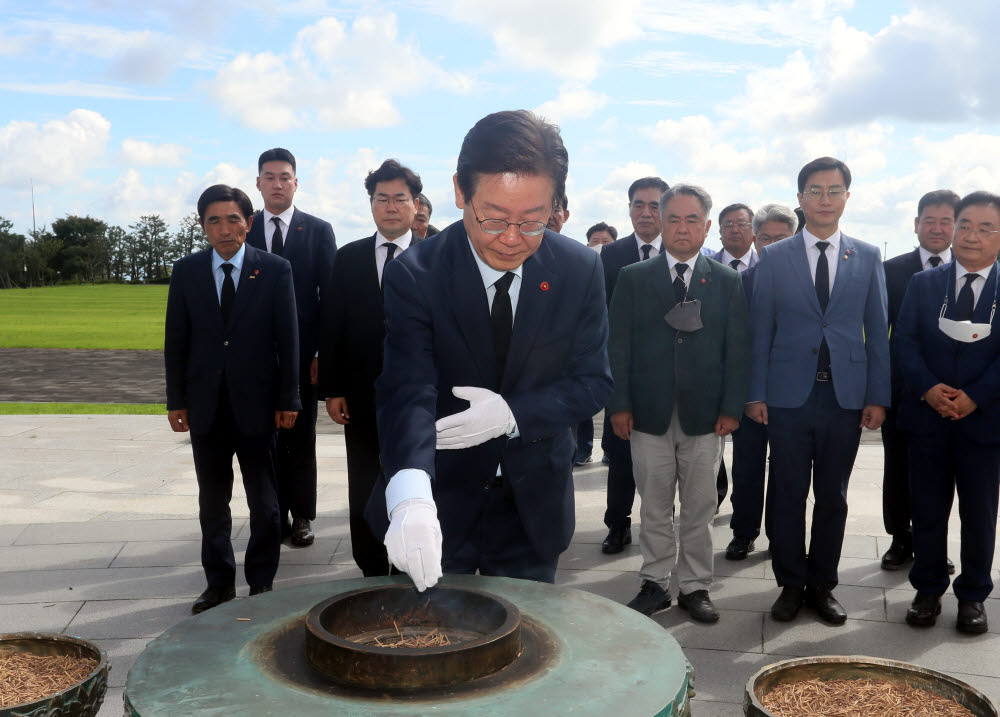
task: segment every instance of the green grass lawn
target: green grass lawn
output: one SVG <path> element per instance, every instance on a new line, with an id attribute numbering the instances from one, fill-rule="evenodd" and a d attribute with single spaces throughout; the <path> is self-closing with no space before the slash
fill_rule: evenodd
<path id="1" fill-rule="evenodd" d="M 168 286 L 141 286 L 107 284 L 0 290 L 0 347 L 91 349 L 144 349 L 159 350 L 163 348 L 164 320 Z"/>
<path id="2" fill-rule="evenodd" d="M 98 403 L 28 403 L 0 402 L 0 415 L 39 415 L 43 414 L 78 415 L 167 415 L 166 404 L 120 404 Z"/>

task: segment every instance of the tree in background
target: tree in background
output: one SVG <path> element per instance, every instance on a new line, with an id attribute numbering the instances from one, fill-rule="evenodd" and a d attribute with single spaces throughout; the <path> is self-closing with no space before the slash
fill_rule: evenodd
<path id="1" fill-rule="evenodd" d="M 60 253 L 63 249 L 62 241 L 47 231 L 44 227 L 31 234 L 31 241 L 27 242 L 25 249 L 25 263 L 27 270 L 27 286 L 42 285 L 55 282 L 59 275 L 58 271 L 55 267 Z"/>
<path id="2" fill-rule="evenodd" d="M 13 232 L 13 222 L 0 216 L 0 288 L 11 288 L 22 285 L 26 281 L 25 262 L 25 254 L 26 238 L 22 235 Z"/>
<path id="3" fill-rule="evenodd" d="M 170 249 L 170 238 L 166 224 L 159 215 L 142 215 L 138 221 L 128 226 L 135 241 L 138 264 L 137 270 L 142 272 L 142 281 L 146 283 L 170 276 L 167 267 Z M 134 282 L 141 278 L 134 274 L 130 278 Z"/>
<path id="4" fill-rule="evenodd" d="M 55 269 L 62 280 L 93 281 L 103 277 L 103 268 L 107 262 L 107 244 L 106 237 L 107 225 L 103 221 L 87 216 L 70 215 L 52 222 L 51 234 L 62 243 L 61 249 L 54 259 L 54 264 L 51 268 Z"/>
<path id="5" fill-rule="evenodd" d="M 125 282 L 131 268 L 128 252 L 128 233 L 119 226 L 110 226 L 105 234 L 108 244 L 107 275 L 110 280 L 116 282 Z"/>
<path id="6" fill-rule="evenodd" d="M 174 237 L 174 243 L 172 259 L 177 259 L 209 246 L 207 239 L 200 224 L 196 210 L 183 218 L 180 223 L 180 229 Z"/>

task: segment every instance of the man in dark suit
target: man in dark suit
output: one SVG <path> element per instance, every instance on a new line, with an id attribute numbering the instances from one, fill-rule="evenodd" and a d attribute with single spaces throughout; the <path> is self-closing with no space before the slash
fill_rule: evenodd
<path id="1" fill-rule="evenodd" d="M 641 497 L 641 591 L 628 605 L 648 616 L 670 605 L 669 584 L 676 563 L 679 587 L 678 604 L 698 622 L 714 623 L 720 618 L 707 593 L 713 578 L 712 522 L 717 506 L 714 488 L 721 454 L 720 438 L 738 429 L 749 380 L 749 329 L 744 291 L 737 272 L 699 254 L 710 228 L 711 197 L 702 188 L 689 185 L 673 185 L 660 198 L 664 252 L 654 260 L 623 268 L 611 303 L 609 354 L 616 389 L 607 407 L 616 436 L 630 443 L 637 487 Z M 676 495 L 680 500 L 677 550 L 673 512 Z"/>
<path id="2" fill-rule="evenodd" d="M 430 226 L 430 218 L 432 214 L 432 205 L 429 199 L 423 193 L 419 193 L 415 197 L 417 210 L 411 227 L 414 237 L 419 240 L 427 237 Z M 435 229 L 434 234 L 438 233 Z"/>
<path id="3" fill-rule="evenodd" d="M 380 444 L 387 483 L 384 504 L 391 521 L 384 540 L 392 563 L 412 577 L 418 590 L 435 583 L 442 572 L 494 575 L 554 582 L 558 557 L 569 544 L 574 528 L 573 443 L 571 426 L 599 411 L 613 389 L 606 354 L 607 328 L 603 275 L 598 255 L 581 244 L 545 228 L 555 199 L 564 193 L 568 158 L 557 128 L 526 111 L 504 111 L 484 117 L 465 135 L 454 180 L 456 202 L 464 218 L 390 264 L 385 277 L 386 340 L 384 369 L 376 384 Z"/>
<path id="4" fill-rule="evenodd" d="M 731 529 L 734 535 L 726 550 L 725 557 L 730 560 L 743 560 L 755 547 L 755 539 L 759 534 L 765 507 L 765 481 L 768 441 L 767 426 L 751 419 L 744 413 L 740 418 L 740 428 L 732 434 L 733 452 L 732 474 L 733 480 Z M 767 204 L 753 214 L 752 229 L 757 253 L 770 244 L 793 235 L 797 225 L 797 217 L 790 208 L 776 204 Z M 758 264 L 755 260 L 753 265 L 743 270 L 741 274 L 748 307 L 753 296 L 754 278 Z"/>
<path id="5" fill-rule="evenodd" d="M 957 490 L 961 523 L 961 572 L 952 585 L 958 601 L 957 629 L 975 635 L 989 630 L 984 601 L 993 589 L 991 574 L 995 546 L 1000 467 L 1000 338 L 995 315 L 998 299 L 998 266 L 996 258 L 1000 249 L 1000 195 L 974 191 L 957 204 L 952 263 L 917 273 L 911 279 L 895 325 L 898 360 L 904 380 L 897 427 L 912 434 L 909 441 L 910 495 L 914 559 L 908 578 L 917 592 L 905 618 L 910 625 L 932 626 L 941 610 L 940 597 L 949 586 L 946 558 L 949 516 Z"/>
<path id="6" fill-rule="evenodd" d="M 658 177 L 644 177 L 633 182 L 628 189 L 629 212 L 634 232 L 601 248 L 601 255 L 604 271 L 606 300 L 610 305 L 620 269 L 628 265 L 657 256 L 661 251 L 659 200 L 662 193 L 668 189 L 667 183 Z M 607 504 L 604 520 L 609 532 L 602 544 L 602 552 L 609 554 L 621 553 L 631 541 L 631 513 L 635 495 L 635 486 L 630 445 L 615 434 L 610 422 L 610 415 L 606 410 L 602 438 L 602 448 L 608 461 Z"/>
<path id="7" fill-rule="evenodd" d="M 328 414 L 333 421 L 344 426 L 347 457 L 350 521 L 353 557 L 365 576 L 387 575 L 391 568 L 381 538 L 373 534 L 363 515 L 381 466 L 375 408 L 375 381 L 382 371 L 383 343 L 385 332 L 382 286 L 385 266 L 421 240 L 411 229 L 415 215 L 421 206 L 419 200 L 422 184 L 419 176 L 392 158 L 368 174 L 365 183 L 376 228 L 375 235 L 346 244 L 338 253 L 324 310 L 320 352 L 320 382 Z"/>
<path id="8" fill-rule="evenodd" d="M 884 452 L 883 493 L 883 516 L 885 529 L 892 538 L 890 546 L 881 559 L 882 569 L 899 570 L 911 562 L 913 553 L 909 506 L 909 473 L 907 455 L 907 433 L 897 429 L 898 406 L 903 386 L 894 328 L 910 279 L 915 273 L 950 262 L 955 220 L 955 208 L 961 198 L 951 190 L 938 190 L 923 195 L 918 204 L 918 214 L 913 223 L 919 246 L 911 252 L 886 260 L 884 264 L 888 301 L 888 319 L 890 331 L 890 352 L 892 364 L 892 404 L 886 412 L 886 419 L 881 428 Z"/>
<path id="9" fill-rule="evenodd" d="M 838 582 L 838 567 L 847 516 L 847 489 L 863 427 L 873 431 L 881 425 L 890 399 L 889 354 L 884 272 L 877 248 L 842 234 L 838 225 L 849 195 L 851 172 L 843 162 L 826 156 L 806 164 L 798 175 L 799 201 L 807 220 L 803 232 L 763 249 L 757 266 L 751 312 L 752 340 L 751 386 L 746 411 L 753 420 L 767 425 L 771 451 L 771 513 L 770 518 L 772 566 L 782 592 L 770 610 L 775 620 L 792 621 L 805 601 L 829 624 L 844 624 L 847 614 L 832 593 Z M 815 502 L 808 553 L 805 536 L 805 514 L 811 483 Z"/>
<path id="10" fill-rule="evenodd" d="M 276 450 L 278 492 L 283 538 L 288 536 L 294 546 L 308 546 L 315 539 L 310 525 L 316 514 L 317 469 L 315 448 L 317 409 L 316 387 L 318 371 L 317 353 L 322 299 L 333 266 L 336 243 L 331 225 L 292 206 L 297 186 L 295 157 L 287 149 L 273 148 L 261 154 L 258 161 L 257 187 L 263 197 L 264 209 L 256 213 L 246 241 L 256 249 L 283 257 L 291 264 L 295 291 L 299 341 L 299 389 L 302 411 L 292 428 L 278 430 Z M 293 519 L 288 523 L 288 513 Z"/>
<path id="11" fill-rule="evenodd" d="M 198 201 L 199 220 L 212 247 L 183 258 L 174 263 L 168 298 L 165 327 L 165 356 L 168 418 L 173 431 L 190 431 L 199 492 L 199 516 L 202 534 L 201 558 L 208 586 L 191 608 L 196 614 L 235 597 L 235 562 L 230 537 L 231 530 L 232 458 L 237 455 L 249 506 L 251 534 L 245 557 L 245 573 L 251 595 L 270 591 L 279 560 L 280 528 L 274 464 L 275 429 L 292 427 L 301 406 L 298 394 L 298 341 L 291 267 L 288 262 L 243 244 L 252 222 L 252 203 L 243 191 L 220 184 L 207 188 Z"/>

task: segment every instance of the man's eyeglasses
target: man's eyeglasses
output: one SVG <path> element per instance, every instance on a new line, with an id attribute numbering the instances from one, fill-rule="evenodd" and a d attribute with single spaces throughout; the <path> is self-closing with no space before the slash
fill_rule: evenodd
<path id="1" fill-rule="evenodd" d="M 746 221 L 741 221 L 739 222 L 726 222 L 721 225 L 722 230 L 725 231 L 731 230 L 735 228 L 744 229 L 751 226 L 751 223 Z"/>
<path id="2" fill-rule="evenodd" d="M 411 203 L 412 199 L 408 197 L 402 196 L 391 197 L 386 195 L 376 195 L 373 199 L 373 204 L 382 208 L 388 207 L 389 205 L 396 206 L 405 206 Z"/>
<path id="3" fill-rule="evenodd" d="M 990 239 L 991 235 L 1000 232 L 1000 229 L 993 229 L 991 224 L 983 224 L 976 227 L 968 222 L 961 222 L 957 225 L 956 234 L 966 234 L 974 231 L 979 238 L 985 240 Z"/>
<path id="4" fill-rule="evenodd" d="M 543 234 L 546 228 L 546 222 L 538 221 L 528 221 L 517 223 L 510 222 L 500 219 L 480 219 L 474 206 L 470 199 L 470 205 L 473 209 L 475 218 L 484 232 L 491 235 L 498 235 L 502 234 L 511 226 L 515 226 L 523 236 L 533 237 Z"/>
<path id="5" fill-rule="evenodd" d="M 812 186 L 805 189 L 803 196 L 812 199 L 818 199 L 825 196 L 832 200 L 840 199 L 841 197 L 845 196 L 848 190 L 842 186 L 834 186 L 824 190 L 824 188 L 816 186 Z"/>

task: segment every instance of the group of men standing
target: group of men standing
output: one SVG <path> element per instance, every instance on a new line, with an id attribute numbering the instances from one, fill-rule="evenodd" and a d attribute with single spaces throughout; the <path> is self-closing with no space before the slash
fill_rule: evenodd
<path id="1" fill-rule="evenodd" d="M 592 226 L 587 238 L 601 256 L 558 233 L 570 214 L 564 186 L 569 158 L 556 128 L 526 111 L 489 114 L 465 135 L 454 180 L 455 201 L 464 216 L 428 243 L 430 208 L 417 173 L 390 159 L 365 178 L 376 232 L 337 249 L 331 226 L 293 207 L 296 159 L 285 149 L 269 150 L 259 157 L 257 185 L 265 207 L 255 215 L 244 192 L 219 184 L 204 191 L 197 210 L 212 248 L 176 262 L 168 302 L 165 353 L 171 426 L 192 432 L 207 587 L 192 609 L 198 613 L 235 596 L 235 564 L 229 537 L 233 454 L 240 463 L 250 509 L 251 536 L 245 567 L 251 595 L 271 590 L 282 538 L 309 545 L 316 508 L 316 400 L 346 433 L 352 547 L 365 576 L 403 570 L 422 591 L 447 571 L 554 581 L 557 562 L 574 532 L 572 465 L 583 462 L 573 430 L 606 406 L 603 446 L 609 461 L 606 553 L 620 552 L 632 540 L 630 518 L 636 487 L 641 495 L 642 588 L 630 604 L 647 615 L 670 605 L 669 582 L 676 571 L 679 605 L 699 621 L 714 623 L 711 524 L 728 486 L 721 453 L 725 436 L 733 434 L 733 536 L 726 557 L 740 560 L 753 550 L 763 520 L 781 593 L 771 611 L 776 620 L 792 620 L 804 603 L 835 625 L 847 616 L 833 595 L 847 512 L 847 488 L 862 429 L 886 426 L 886 526 L 895 538 L 883 565 L 900 568 L 916 555 L 910 578 L 918 592 L 907 621 L 931 625 L 947 583 L 947 486 L 957 483 L 963 518 L 962 573 L 955 582 L 961 630 L 984 631 L 1000 475 L 1000 435 L 989 428 L 1000 408 L 1000 335 L 989 336 L 997 290 L 995 259 L 1000 242 L 1000 198 L 932 193 L 921 202 L 917 224 L 920 264 L 943 265 L 909 282 L 917 263 L 881 262 L 878 250 L 839 231 L 852 177 L 844 162 L 827 157 L 808 163 L 797 177 L 803 227 L 787 207 L 730 205 L 719 214 L 721 252 L 706 251 L 713 199 L 701 187 L 646 177 L 628 189 L 633 233 L 621 238 L 606 224 Z M 959 231 L 953 263 L 942 235 L 949 234 L 946 207 Z M 813 486 L 812 538 L 806 543 L 806 501 Z M 931 435 L 933 440 L 904 441 L 899 430 Z M 911 469 L 898 467 L 905 443 Z M 894 388 L 890 390 L 890 324 Z"/>

